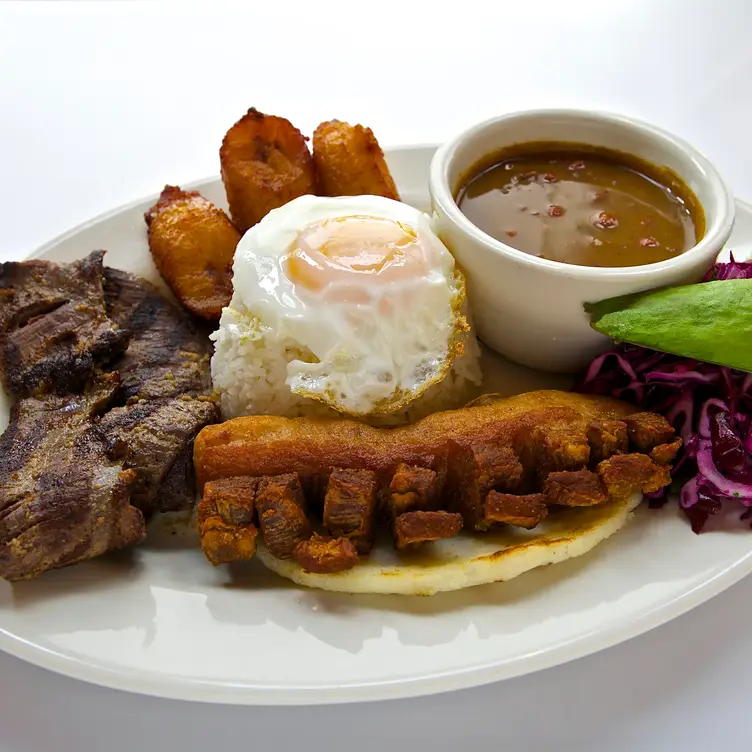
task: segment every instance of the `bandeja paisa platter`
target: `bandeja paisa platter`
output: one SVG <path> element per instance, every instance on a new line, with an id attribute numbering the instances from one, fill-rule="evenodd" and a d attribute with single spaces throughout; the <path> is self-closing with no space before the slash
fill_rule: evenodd
<path id="1" fill-rule="evenodd" d="M 733 303 L 742 292 L 752 214 L 732 197 L 715 170 L 679 139 L 627 118 L 572 111 L 517 113 L 474 127 L 444 145 L 380 150 L 370 130 L 331 120 L 316 130 L 312 160 L 304 139 L 287 121 L 251 111 L 228 134 L 221 150 L 223 175 L 114 211 L 52 242 L 31 257 L 45 261 L 1 266 L 4 384 L 0 575 L 0 645 L 10 653 L 68 675 L 118 688 L 184 699 L 261 704 L 341 702 L 425 694 L 511 677 L 593 652 L 664 622 L 712 596 L 747 574 L 752 547 L 744 512 L 746 361 L 717 324 L 733 310 L 743 333 L 744 315 Z M 710 299 L 717 315 L 695 338 L 674 338 L 662 321 L 691 323 Z M 712 266 L 725 247 L 738 261 Z M 713 266 L 715 280 L 699 282 Z"/>

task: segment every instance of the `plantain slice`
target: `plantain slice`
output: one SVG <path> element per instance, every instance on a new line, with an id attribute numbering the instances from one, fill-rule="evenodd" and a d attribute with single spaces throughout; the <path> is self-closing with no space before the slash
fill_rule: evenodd
<path id="1" fill-rule="evenodd" d="M 148 230 L 149 247 L 157 268 L 174 294 L 189 311 L 207 320 L 218 320 L 223 307 L 229 304 L 232 293 L 232 267 L 234 254 L 240 235 L 225 213 L 195 191 L 187 192 L 173 186 L 166 186 L 156 204 L 144 214 Z"/>
<path id="2" fill-rule="evenodd" d="M 320 193 L 326 196 L 376 195 L 399 200 L 397 188 L 386 164 L 383 153 L 371 129 L 358 125 L 353 126 L 337 120 L 320 123 L 313 135 L 313 158 L 318 180 Z"/>
<path id="3" fill-rule="evenodd" d="M 302 195 L 315 193 L 315 175 L 312 159 L 303 135 L 287 119 L 263 114 L 252 107 L 226 134 L 220 150 L 221 172 L 233 221 L 242 233 L 257 223 L 271 211 Z"/>

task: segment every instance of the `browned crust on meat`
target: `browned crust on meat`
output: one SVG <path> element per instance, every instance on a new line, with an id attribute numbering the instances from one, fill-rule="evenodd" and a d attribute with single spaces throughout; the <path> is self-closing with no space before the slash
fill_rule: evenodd
<path id="1" fill-rule="evenodd" d="M 616 454 L 627 453 L 628 447 L 627 424 L 621 420 L 593 421 L 587 428 L 587 439 L 590 446 L 590 463 L 594 468 L 600 462 Z"/>
<path id="2" fill-rule="evenodd" d="M 543 492 L 549 504 L 553 504 L 572 507 L 579 506 L 590 506 L 605 503 L 608 498 L 604 484 L 596 473 L 584 469 L 576 471 L 560 471 L 549 474 L 543 484 Z"/>
<path id="3" fill-rule="evenodd" d="M 15 397 L 81 391 L 100 368 L 121 354 L 128 345 L 130 333 L 119 327 L 108 317 L 105 306 L 102 274 L 104 251 L 98 250 L 79 260 L 66 264 L 40 260 L 0 263 L 0 377 L 5 390 Z"/>
<path id="4" fill-rule="evenodd" d="M 330 474 L 325 497 L 323 515 L 323 525 L 334 538 L 344 537 L 352 540 L 358 552 L 363 555 L 370 550 L 373 540 L 378 485 L 376 474 L 369 470 L 360 470 L 335 468 Z"/>
<path id="5" fill-rule="evenodd" d="M 358 560 L 358 554 L 352 541 L 346 538 L 332 538 L 314 533 L 310 539 L 299 542 L 293 552 L 293 556 L 306 572 L 329 574 L 345 571 L 354 567 Z"/>
<path id="6" fill-rule="evenodd" d="M 221 173 L 233 221 L 242 234 L 259 221 L 271 211 L 302 195 L 315 193 L 315 175 L 312 158 L 303 135 L 287 119 L 264 114 L 252 107 L 225 135 L 220 151 Z"/>
<path id="7" fill-rule="evenodd" d="M 46 570 L 65 566 L 140 542 L 145 536 L 145 522 L 141 511 L 131 505 L 131 495 L 137 473 L 109 456 L 109 442 L 97 423 L 97 416 L 110 405 L 116 394 L 119 381 L 116 373 L 100 377 L 85 394 L 25 398 L 12 405 L 9 425 L 0 438 L 0 577 L 11 581 L 39 576 Z"/>
<path id="8" fill-rule="evenodd" d="M 437 509 L 440 501 L 441 487 L 439 477 L 433 469 L 400 463 L 396 469 L 389 486 L 389 516 L 392 521 L 402 513 L 410 511 L 425 511 Z"/>
<path id="9" fill-rule="evenodd" d="M 155 204 L 144 215 L 148 230 L 149 247 L 156 266 L 174 294 L 187 309 L 198 316 L 213 321 L 218 320 L 224 307 L 229 305 L 232 294 L 232 268 L 235 249 L 240 239 L 240 234 L 225 213 L 195 191 L 187 192 L 175 186 L 166 186 Z"/>
<path id="10" fill-rule="evenodd" d="M 651 458 L 659 465 L 669 465 L 675 458 L 683 443 L 681 438 L 677 438 L 670 442 L 659 445 L 653 448 L 650 453 Z"/>
<path id="11" fill-rule="evenodd" d="M 486 442 L 459 447 L 451 471 L 451 481 L 453 499 L 452 508 L 461 514 L 467 529 L 487 530 L 491 523 L 485 516 L 485 498 L 492 488 L 514 493 L 520 489 L 523 478 L 523 467 L 512 449 L 495 443 Z"/>
<path id="12" fill-rule="evenodd" d="M 382 514 L 403 546 L 432 536 L 407 535 L 405 524 L 445 512 L 459 515 L 466 530 L 484 531 L 498 522 L 532 528 L 545 516 L 547 506 L 587 506 L 626 498 L 637 492 L 651 492 L 670 483 L 669 467 L 656 462 L 678 449 L 679 439 L 656 446 L 655 459 L 645 454 L 620 454 L 626 447 L 626 419 L 635 408 L 613 400 L 559 392 L 537 392 L 506 398 L 488 396 L 463 409 L 434 414 L 409 426 L 381 430 L 351 420 L 311 418 L 288 419 L 270 416 L 252 416 L 205 429 L 197 439 L 195 457 L 200 483 L 228 474 L 269 475 L 293 469 L 306 479 L 306 488 L 315 489 L 328 480 L 329 490 L 324 513 L 324 524 L 334 537 L 351 536 L 355 543 L 364 530 L 363 520 L 373 521 L 372 514 L 361 515 L 360 509 L 371 510 L 374 497 L 382 498 Z M 344 497 L 349 505 L 338 519 L 331 511 Z M 595 457 L 611 454 L 590 470 Z"/>
<path id="13" fill-rule="evenodd" d="M 133 333 L 127 351 L 113 363 L 113 368 L 121 375 L 122 396 L 128 403 L 176 398 L 183 398 L 187 395 L 202 397 L 211 396 L 213 391 L 209 367 L 212 345 L 206 334 L 195 325 L 188 312 L 167 300 L 155 287 L 141 277 L 105 266 L 104 272 L 106 312 L 119 327 Z"/>
<path id="14" fill-rule="evenodd" d="M 214 506 L 218 515 L 229 525 L 245 525 L 253 522 L 256 491 L 259 483 L 259 479 L 250 477 L 240 476 L 209 482 L 204 488 L 203 499 Z"/>
<path id="15" fill-rule="evenodd" d="M 229 524 L 216 514 L 205 519 L 202 527 L 201 542 L 202 549 L 208 561 L 214 566 L 253 559 L 256 553 L 258 532 L 254 525 L 237 526 L 233 524 Z"/>
<path id="16" fill-rule="evenodd" d="M 552 472 L 578 469 L 587 465 L 590 457 L 590 447 L 585 433 L 575 428 L 549 428 L 544 425 L 536 425 L 528 432 L 521 432 L 517 437 L 516 442 L 522 463 L 528 470 L 529 477 L 531 468 L 537 482 L 543 481 Z"/>
<path id="17" fill-rule="evenodd" d="M 396 518 L 394 525 L 395 545 L 398 550 L 409 548 L 428 542 L 455 537 L 459 533 L 463 525 L 461 514 L 444 511 L 415 511 L 404 513 Z"/>
<path id="18" fill-rule="evenodd" d="M 541 493 L 521 495 L 500 493 L 492 490 L 486 497 L 485 508 L 485 516 L 487 520 L 496 523 L 502 523 L 527 529 L 532 529 L 547 516 L 546 496 Z"/>
<path id="19" fill-rule="evenodd" d="M 249 560 L 255 555 L 256 549 L 257 530 L 253 523 L 255 492 L 259 482 L 257 478 L 235 477 L 206 483 L 197 511 L 197 526 L 201 547 L 207 559 L 214 565 Z"/>
<path id="20" fill-rule="evenodd" d="M 305 417 L 250 416 L 231 420 L 203 430 L 195 443 L 195 457 L 199 486 L 211 479 L 238 474 L 260 476 L 287 472 L 292 468 L 304 475 L 322 475 L 334 467 L 374 470 L 388 485 L 399 463 L 435 469 L 439 474 L 464 446 L 489 442 L 504 446 L 514 454 L 515 446 L 523 450 L 535 427 L 542 431 L 577 432 L 585 442 L 587 426 L 595 420 L 621 419 L 635 409 L 632 405 L 607 398 L 553 391 L 541 391 L 505 398 L 486 396 L 485 401 L 465 408 L 435 413 L 408 426 L 388 429 L 373 428 L 354 420 Z M 581 467 L 557 467 L 551 470 L 581 469 L 587 450 L 580 449 Z M 529 460 L 524 456 L 518 456 L 522 464 Z"/>
<path id="21" fill-rule="evenodd" d="M 616 499 L 622 499 L 636 492 L 652 493 L 670 484 L 671 480 L 669 467 L 658 465 L 647 455 L 638 453 L 617 455 L 601 462 L 598 466 L 597 471 L 606 488 L 608 495 Z"/>
<path id="22" fill-rule="evenodd" d="M 399 200 L 397 188 L 386 164 L 383 153 L 371 129 L 358 125 L 353 125 L 337 120 L 320 123 L 313 134 L 313 160 L 321 193 L 326 196 L 341 196 L 374 195 Z"/>
<path id="23" fill-rule="evenodd" d="M 639 453 L 649 454 L 651 450 L 660 445 L 672 442 L 675 437 L 675 431 L 666 418 L 656 413 L 641 412 L 632 414 L 624 419 L 627 429 L 631 449 Z"/>
<path id="24" fill-rule="evenodd" d="M 192 472 L 189 464 L 187 475 L 183 474 L 181 487 L 175 488 L 173 493 L 165 485 L 168 475 L 190 446 L 200 429 L 216 420 L 218 413 L 213 402 L 183 396 L 164 400 L 142 400 L 110 410 L 99 423 L 114 448 L 113 453 L 124 459 L 124 467 L 136 469 L 137 477 L 131 493 L 131 503 L 148 515 L 158 509 L 166 512 L 171 504 L 189 501 L 189 506 L 194 505 L 195 495 Z"/>
<path id="25" fill-rule="evenodd" d="M 265 544 L 270 553 L 278 558 L 289 558 L 300 541 L 311 537 L 311 526 L 306 514 L 303 494 L 298 473 L 288 473 L 282 475 L 261 478 L 257 487 L 255 504 L 259 519 L 259 524 Z"/>

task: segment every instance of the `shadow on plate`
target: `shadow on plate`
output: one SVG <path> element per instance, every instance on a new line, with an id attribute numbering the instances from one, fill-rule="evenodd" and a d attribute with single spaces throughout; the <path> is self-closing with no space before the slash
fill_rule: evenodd
<path id="1" fill-rule="evenodd" d="M 558 603 L 571 601 L 571 616 L 617 601 L 626 594 L 619 586 L 618 568 L 625 565 L 619 550 L 643 551 L 648 537 L 651 552 L 662 550 L 654 538 L 662 536 L 660 521 L 671 524 L 680 513 L 672 507 L 655 511 L 640 508 L 635 520 L 615 536 L 584 556 L 528 572 L 508 582 L 490 584 L 427 597 L 341 594 L 302 588 L 268 570 L 258 561 L 218 568 L 208 566 L 199 548 L 191 525 L 161 526 L 140 549 L 110 555 L 94 561 L 49 573 L 35 581 L 0 585 L 0 611 L 37 612 L 56 633 L 146 627 L 146 645 L 153 637 L 157 611 L 153 591 L 160 588 L 179 595 L 201 596 L 200 604 L 218 623 L 243 627 L 274 624 L 292 633 L 301 631 L 334 648 L 356 656 L 368 640 L 397 639 L 401 644 L 431 647 L 451 642 L 465 631 L 481 639 L 512 637 L 534 625 L 542 628 L 550 618 L 546 604 L 555 589 Z M 683 575 L 684 563 L 653 552 L 650 567 L 645 569 L 645 587 Z M 615 588 L 611 591 L 602 581 L 613 577 Z M 687 528 L 688 544 L 697 541 Z M 587 587 L 590 576 L 595 587 Z M 560 607 L 555 618 L 561 619 Z"/>
<path id="2" fill-rule="evenodd" d="M 597 572 L 608 565 L 615 539 L 604 543 L 586 555 L 529 572 L 507 582 L 495 583 L 426 597 L 412 596 L 343 594 L 302 588 L 266 570 L 258 562 L 227 568 L 227 581 L 208 592 L 206 606 L 216 621 L 249 626 L 271 622 L 291 632 L 303 631 L 334 648 L 357 654 L 367 640 L 380 639 L 392 629 L 401 643 L 406 645 L 435 646 L 452 641 L 462 632 L 472 630 L 482 639 L 513 635 L 531 627 L 531 598 L 537 601 L 534 607 L 540 611 L 539 626 L 549 620 L 545 606 L 547 594 L 557 588 L 572 588 L 572 613 L 589 610 L 610 601 L 599 596 L 603 589 L 581 587 L 590 570 Z M 642 539 L 649 531 L 652 516 L 663 513 L 646 511 L 621 532 L 622 543 L 639 551 Z M 680 573 L 679 565 L 674 573 L 661 562 L 660 574 L 661 578 Z M 263 608 L 259 608 L 248 599 L 255 594 L 263 597 Z M 623 594 L 614 589 L 613 600 L 618 600 Z M 652 574 L 646 585 L 657 579 Z"/>
<path id="3" fill-rule="evenodd" d="M 0 613 L 7 612 L 2 621 L 2 628 L 12 635 L 20 628 L 23 632 L 32 623 L 40 640 L 45 641 L 48 636 L 83 631 L 104 631 L 137 628 L 145 629 L 144 641 L 146 645 L 154 638 L 156 605 L 149 583 L 143 580 L 144 566 L 136 550 L 113 553 L 96 560 L 49 572 L 38 579 L 13 583 L 0 583 Z"/>

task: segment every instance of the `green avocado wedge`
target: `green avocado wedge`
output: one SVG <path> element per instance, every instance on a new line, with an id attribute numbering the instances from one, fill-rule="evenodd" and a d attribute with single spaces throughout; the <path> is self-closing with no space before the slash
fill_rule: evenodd
<path id="1" fill-rule="evenodd" d="M 672 354 L 752 372 L 752 279 L 733 279 L 664 289 L 616 297 L 599 302 L 585 305 L 585 311 L 591 315 L 591 327 L 619 342 L 625 342 Z"/>

